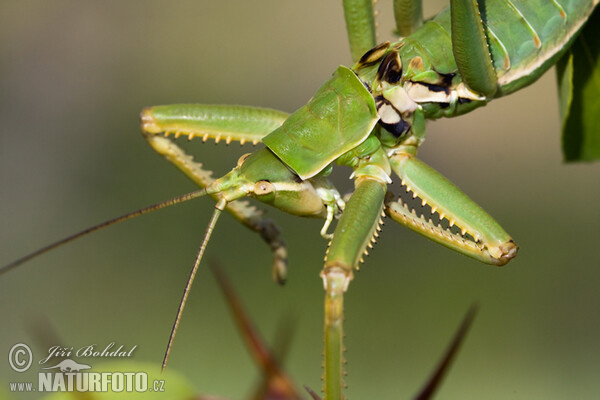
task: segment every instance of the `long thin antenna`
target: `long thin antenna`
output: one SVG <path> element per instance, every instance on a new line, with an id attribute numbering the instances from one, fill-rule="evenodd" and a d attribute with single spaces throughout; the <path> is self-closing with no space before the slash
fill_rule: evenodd
<path id="1" fill-rule="evenodd" d="M 1 275 L 26 262 L 47 252 L 81 237 L 101 229 L 133 218 L 157 210 L 203 196 L 207 194 L 206 189 L 201 189 L 161 202 L 152 205 L 123 215 L 91 227 L 39 249 L 11 263 L 0 268 L 0 275 Z"/>
<path id="2" fill-rule="evenodd" d="M 227 200 L 221 198 L 218 202 L 212 215 L 196 257 L 195 262 L 191 270 L 185 287 L 183 293 L 172 329 L 164 356 L 162 366 L 162 372 L 166 369 L 167 364 L 173 343 L 189 293 L 207 245 L 217 221 L 222 211 L 227 206 Z"/>

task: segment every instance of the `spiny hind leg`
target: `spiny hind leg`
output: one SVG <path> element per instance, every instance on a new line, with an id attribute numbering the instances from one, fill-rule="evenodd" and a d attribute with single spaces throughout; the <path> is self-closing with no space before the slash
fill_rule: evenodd
<path id="1" fill-rule="evenodd" d="M 192 105 L 182 105 L 159 106 L 143 109 L 141 116 L 142 134 L 154 150 L 170 162 L 201 188 L 205 188 L 214 182 L 212 171 L 204 169 L 202 164 L 197 162 L 173 141 L 167 135 L 179 136 L 184 135 L 190 138 L 201 137 L 205 142 L 209 137 L 218 141 L 222 139 L 228 144 L 233 140 L 243 143 L 248 142 L 257 143 L 266 135 L 281 125 L 288 115 L 279 111 L 252 107 L 234 106 Z M 284 240 L 280 236 L 279 230 L 272 220 L 262 219 L 262 211 L 244 201 L 235 201 L 227 204 L 225 210 L 250 229 L 258 233 L 269 246 L 273 255 L 273 277 L 279 284 L 285 281 L 287 261 L 287 253 Z M 212 194 L 213 199 L 218 200 L 217 194 Z"/>

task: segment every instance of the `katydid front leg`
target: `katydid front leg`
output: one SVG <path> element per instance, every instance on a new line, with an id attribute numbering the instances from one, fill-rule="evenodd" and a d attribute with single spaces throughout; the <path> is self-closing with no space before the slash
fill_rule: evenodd
<path id="1" fill-rule="evenodd" d="M 332 208 L 337 209 L 342 198 L 323 176 L 303 181 L 274 155 L 271 150 L 264 148 L 241 157 L 233 170 L 221 178 L 215 179 L 176 144 L 159 133 L 185 134 L 191 138 L 199 136 L 204 138 L 213 137 L 217 139 L 224 138 L 226 142 L 235 139 L 240 141 L 249 140 L 255 142 L 280 125 L 287 115 L 271 110 L 242 107 L 187 105 L 150 107 L 142 112 L 142 129 L 144 136 L 155 150 L 183 172 L 218 202 L 203 239 L 187 282 L 175 319 L 163 361 L 163 370 L 166 366 L 170 352 L 190 289 L 217 220 L 222 210 L 226 210 L 247 226 L 261 234 L 273 251 L 274 263 L 274 277 L 281 283 L 285 278 L 287 256 L 284 243 L 279 236 L 279 230 L 270 221 L 262 220 L 258 210 L 237 200 L 249 196 L 294 215 L 323 218 L 338 212 L 328 212 Z"/>
<path id="2" fill-rule="evenodd" d="M 257 144 L 262 138 L 282 124 L 289 115 L 280 111 L 253 107 L 189 104 L 176 105 L 158 106 L 144 109 L 141 114 L 141 124 L 143 136 L 157 153 L 161 155 L 180 170 L 201 188 L 206 188 L 215 182 L 210 171 L 205 169 L 173 141 L 167 137 L 171 135 L 175 137 L 185 136 L 191 139 L 200 137 L 204 141 L 211 138 L 218 142 L 222 140 L 228 144 L 233 140 L 243 144 L 247 142 Z M 273 277 L 279 284 L 286 280 L 287 254 L 285 242 L 280 236 L 278 228 L 273 221 L 261 217 L 263 212 L 245 201 L 228 202 L 225 210 L 250 229 L 260 234 L 273 252 Z M 218 202 L 219 196 L 216 192 L 210 195 Z M 243 161 L 243 156 L 238 165 Z"/>

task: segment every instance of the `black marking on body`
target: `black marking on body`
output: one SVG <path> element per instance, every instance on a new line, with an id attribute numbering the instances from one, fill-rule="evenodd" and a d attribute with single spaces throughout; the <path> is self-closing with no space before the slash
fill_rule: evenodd
<path id="1" fill-rule="evenodd" d="M 458 99 L 458 103 L 461 104 L 466 104 L 471 102 L 472 100 L 467 98 L 463 98 L 459 97 Z"/>
<path id="2" fill-rule="evenodd" d="M 382 58 L 389 47 L 390 43 L 391 42 L 387 41 L 380 44 L 369 50 L 362 56 L 358 62 L 360 68 L 361 67 L 371 65 L 377 62 Z"/>
<path id="3" fill-rule="evenodd" d="M 445 94 L 449 94 L 450 90 L 449 86 L 432 84 L 423 82 L 414 82 L 414 83 L 422 85 L 428 88 L 429 91 L 434 92 L 444 92 Z"/>
<path id="4" fill-rule="evenodd" d="M 403 135 L 407 133 L 410 129 L 410 125 L 402 119 L 400 118 L 399 122 L 398 122 L 394 124 L 387 124 L 380 120 L 379 123 L 382 127 L 392 134 L 394 137 L 398 138 Z"/>
<path id="5" fill-rule="evenodd" d="M 453 79 L 456 75 L 456 73 L 448 73 L 446 74 L 442 73 L 436 72 L 440 80 L 436 80 L 436 83 L 432 83 L 419 81 L 413 81 L 413 83 L 419 84 L 424 86 L 431 92 L 442 92 L 448 95 L 450 94 L 450 87 L 451 89 Z"/>
<path id="6" fill-rule="evenodd" d="M 378 69 L 376 77 L 380 81 L 384 81 L 393 84 L 397 83 L 401 79 L 402 73 L 402 67 L 398 52 L 394 50 L 389 52 L 385 57 L 381 63 Z"/>
<path id="7" fill-rule="evenodd" d="M 391 133 L 394 137 L 398 138 L 408 132 L 411 127 L 408 123 L 404 121 L 400 112 L 385 98 L 381 95 L 374 97 L 377 111 L 380 117 L 379 124 L 386 130 Z M 382 108 L 386 108 L 388 112 L 392 112 L 390 120 L 386 121 L 383 119 L 387 116 L 391 115 L 382 112 Z"/>
<path id="8" fill-rule="evenodd" d="M 436 71 L 440 76 L 442 80 L 441 86 L 448 86 L 448 87 L 452 85 L 452 81 L 453 79 L 456 75 L 456 73 L 448 73 L 446 74 L 440 73 Z"/>

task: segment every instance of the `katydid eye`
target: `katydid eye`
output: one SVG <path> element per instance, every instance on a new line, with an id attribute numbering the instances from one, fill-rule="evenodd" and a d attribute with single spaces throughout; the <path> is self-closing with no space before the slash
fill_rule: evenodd
<path id="1" fill-rule="evenodd" d="M 251 154 L 252 153 L 246 153 L 239 158 L 237 162 L 237 167 L 240 167 Z"/>
<path id="2" fill-rule="evenodd" d="M 260 196 L 269 194 L 273 192 L 274 191 L 274 187 L 270 182 L 266 181 L 262 180 L 264 181 L 259 181 L 255 184 L 254 191 L 255 194 Z"/>

